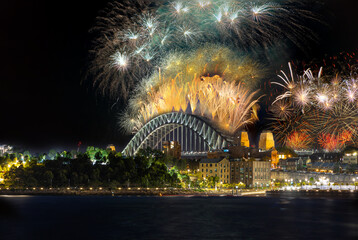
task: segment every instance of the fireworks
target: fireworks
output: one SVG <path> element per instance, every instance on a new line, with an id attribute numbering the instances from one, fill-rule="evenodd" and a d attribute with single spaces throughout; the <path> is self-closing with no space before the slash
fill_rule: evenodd
<path id="1" fill-rule="evenodd" d="M 162 62 L 171 52 L 175 52 L 200 48 L 203 43 L 211 43 L 220 44 L 246 52 L 254 52 L 259 53 L 273 46 L 295 45 L 302 46 L 304 39 L 315 39 L 314 33 L 304 26 L 308 22 L 317 21 L 316 17 L 302 1 L 273 2 L 233 0 L 229 1 L 219 0 L 164 1 L 144 0 L 131 1 L 114 1 L 104 12 L 103 16 L 98 18 L 98 22 L 92 31 L 97 35 L 94 44 L 91 72 L 94 77 L 94 85 L 106 93 L 115 96 L 119 95 L 125 99 L 138 82 L 154 73 Z"/>
<path id="2" fill-rule="evenodd" d="M 262 73 L 257 64 L 244 56 L 238 57 L 238 54 L 218 45 L 206 45 L 195 51 L 177 54 L 172 54 L 165 60 L 160 72 L 155 73 L 148 79 L 144 79 L 136 90 L 136 94 L 129 101 L 129 106 L 125 115 L 122 119 L 121 124 L 128 132 L 135 132 L 142 126 L 156 116 L 173 111 L 178 112 L 183 112 L 200 116 L 212 122 L 219 129 L 229 134 L 234 134 L 240 129 L 257 120 L 257 109 L 256 105 L 259 98 L 255 97 L 258 91 L 253 91 Z"/>
<path id="3" fill-rule="evenodd" d="M 312 137 L 307 133 L 303 131 L 299 131 L 301 132 L 294 132 L 288 136 L 287 141 L 287 146 L 295 150 L 307 150 L 310 146 L 312 143 Z"/>
<path id="4" fill-rule="evenodd" d="M 275 116 L 275 121 L 273 124 L 273 129 L 281 142 L 295 149 L 302 147 L 298 138 L 304 138 L 306 143 L 318 142 L 321 148 L 327 151 L 338 151 L 345 147 L 347 142 L 356 142 L 358 139 L 358 129 L 357 86 L 353 68 L 351 73 L 347 79 L 342 79 L 337 76 L 331 78 L 327 76 L 323 77 L 323 70 L 321 67 L 316 78 L 311 70 L 304 71 L 303 75 L 296 77 L 294 76 L 291 64 L 289 64 L 290 74 L 290 78 L 282 71 L 280 77 L 284 83 L 277 82 L 272 83 L 284 88 L 284 93 L 278 96 L 274 102 L 271 110 Z M 310 141 L 307 141 L 307 136 L 310 136 Z M 298 135 L 297 131 L 304 132 Z"/>

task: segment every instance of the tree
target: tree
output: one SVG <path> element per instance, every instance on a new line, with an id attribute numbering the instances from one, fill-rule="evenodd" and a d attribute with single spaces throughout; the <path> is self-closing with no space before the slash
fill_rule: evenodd
<path id="1" fill-rule="evenodd" d="M 212 176 L 208 178 L 209 185 L 213 186 L 211 187 L 216 187 L 216 186 L 219 181 L 219 177 L 217 176 L 213 177 L 215 176 Z"/>
<path id="2" fill-rule="evenodd" d="M 44 174 L 45 186 L 50 187 L 52 187 L 52 183 L 54 176 L 52 172 L 53 171 L 47 170 Z"/>
<path id="3" fill-rule="evenodd" d="M 47 156 L 47 159 L 51 160 L 55 160 L 57 153 L 56 151 L 52 149 L 53 150 L 50 150 Z"/>
<path id="4" fill-rule="evenodd" d="M 23 154 L 25 162 L 26 161 L 28 161 L 31 157 L 31 155 L 29 151 L 25 151 Z"/>
<path id="5" fill-rule="evenodd" d="M 313 177 L 312 176 L 309 180 L 309 181 L 311 185 L 314 184 L 315 181 Z"/>

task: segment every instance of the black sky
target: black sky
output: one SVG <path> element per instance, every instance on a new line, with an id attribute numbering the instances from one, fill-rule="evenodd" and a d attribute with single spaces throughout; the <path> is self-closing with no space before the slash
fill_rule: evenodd
<path id="1" fill-rule="evenodd" d="M 121 135 L 116 124 L 116 112 L 111 112 L 108 104 L 95 94 L 93 90 L 86 85 L 81 84 L 88 64 L 88 50 L 90 45 L 91 37 L 88 31 L 94 25 L 96 16 L 106 5 L 107 1 L 91 1 L 77 0 L 73 1 L 25 0 L 3 0 L 0 4 L 0 23 L 2 33 L 0 39 L 1 52 L 0 91 L 0 143 L 7 143 L 35 151 L 46 151 L 52 148 L 61 149 L 75 149 L 79 140 L 85 145 L 94 145 L 103 147 L 109 143 L 113 143 L 120 148 L 130 139 Z M 324 54 L 334 55 L 342 51 L 356 51 L 358 47 L 358 0 L 326 0 L 326 8 L 333 14 L 329 18 L 329 26 L 320 32 L 321 41 L 307 57 L 321 58 Z"/>

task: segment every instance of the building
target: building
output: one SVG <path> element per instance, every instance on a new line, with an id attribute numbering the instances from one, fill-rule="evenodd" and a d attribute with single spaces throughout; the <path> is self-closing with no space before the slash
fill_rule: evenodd
<path id="1" fill-rule="evenodd" d="M 338 168 L 337 171 L 340 172 L 342 167 L 337 163 L 331 163 L 319 162 L 315 162 L 307 165 L 307 171 L 312 172 L 330 173 L 334 173 L 335 172 L 335 168 Z"/>
<path id="2" fill-rule="evenodd" d="M 163 144 L 163 153 L 169 156 L 171 156 L 175 158 L 176 159 L 181 159 L 181 145 L 176 141 L 164 141 Z"/>
<path id="3" fill-rule="evenodd" d="M 299 158 L 295 157 L 297 158 L 290 158 L 286 160 L 286 170 L 291 171 L 296 171 L 298 170 L 299 162 Z"/>
<path id="4" fill-rule="evenodd" d="M 108 145 L 106 149 L 110 151 L 111 151 L 115 152 L 116 150 L 115 146 L 113 144 L 109 144 L 111 145 Z"/>
<path id="5" fill-rule="evenodd" d="M 2 156 L 7 153 L 12 153 L 13 147 L 12 147 L 8 145 L 0 145 L 0 156 Z"/>
<path id="6" fill-rule="evenodd" d="M 207 179 L 210 177 L 218 177 L 219 179 L 219 183 L 226 184 L 230 183 L 230 163 L 228 159 L 226 158 L 222 158 L 224 159 L 204 159 L 200 161 L 200 166 L 201 174 L 203 179 Z"/>
<path id="7" fill-rule="evenodd" d="M 312 163 L 318 162 L 325 163 L 336 163 L 341 161 L 342 159 L 342 153 L 329 153 L 321 152 L 319 153 L 315 153 L 310 156 Z"/>
<path id="8" fill-rule="evenodd" d="M 314 154 L 314 150 L 294 150 L 297 155 L 300 156 L 312 156 L 310 155 Z"/>
<path id="9" fill-rule="evenodd" d="M 265 187 L 270 184 L 271 174 L 271 161 L 248 160 L 247 161 L 243 160 L 230 160 L 230 183 L 235 184 L 244 183 L 248 188 L 255 187 Z"/>
<path id="10" fill-rule="evenodd" d="M 357 149 L 351 149 L 349 150 L 344 152 L 343 158 L 342 161 L 343 164 L 358 164 L 358 160 L 357 151 L 358 153 Z"/>
<path id="11" fill-rule="evenodd" d="M 265 131 L 261 133 L 259 143 L 259 149 L 263 151 L 267 151 L 274 148 L 275 146 L 275 144 L 273 134 L 271 131 Z"/>

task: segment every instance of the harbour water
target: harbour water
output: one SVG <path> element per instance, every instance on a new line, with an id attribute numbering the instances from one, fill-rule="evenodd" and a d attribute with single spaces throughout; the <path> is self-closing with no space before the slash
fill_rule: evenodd
<path id="1" fill-rule="evenodd" d="M 358 239 L 358 201 L 354 199 L 302 199 L 274 198 L 258 197 L 254 198 L 244 197 L 177 197 L 81 196 L 1 196 L 0 201 L 0 239 L 8 240 L 77 239 L 102 239 L 106 240 L 123 239 L 267 239 Z"/>

